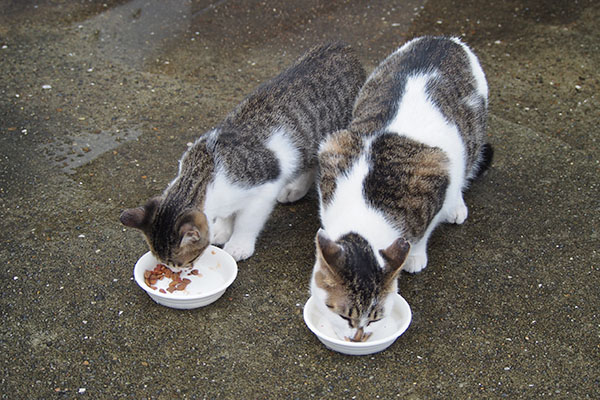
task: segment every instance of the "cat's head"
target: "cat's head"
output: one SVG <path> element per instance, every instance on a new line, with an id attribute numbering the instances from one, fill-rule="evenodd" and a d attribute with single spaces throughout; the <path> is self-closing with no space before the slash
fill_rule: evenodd
<path id="1" fill-rule="evenodd" d="M 136 208 L 124 210 L 120 216 L 120 221 L 126 226 L 136 228 L 142 231 L 151 251 L 155 257 L 165 264 L 178 267 L 185 266 L 193 262 L 206 248 L 209 244 L 209 233 L 207 220 L 204 213 L 193 209 L 181 211 L 169 206 L 169 202 L 162 201 L 160 197 L 151 198 L 145 205 Z"/>
<path id="2" fill-rule="evenodd" d="M 353 338 L 359 330 L 369 333 L 377 328 L 375 323 L 381 320 L 389 314 L 393 300 L 392 294 L 397 291 L 397 278 L 410 248 L 409 243 L 402 238 L 397 239 L 386 248 L 378 250 L 378 258 L 365 238 L 355 233 L 349 233 L 334 241 L 330 239 L 321 228 L 316 237 L 317 257 L 311 287 L 312 295 L 316 297 L 322 311 L 340 338 Z"/>

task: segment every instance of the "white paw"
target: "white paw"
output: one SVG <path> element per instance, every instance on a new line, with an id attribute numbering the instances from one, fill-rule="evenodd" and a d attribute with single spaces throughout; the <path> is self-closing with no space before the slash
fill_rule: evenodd
<path id="1" fill-rule="evenodd" d="M 280 203 L 289 203 L 294 202 L 300 199 L 308 192 L 303 189 L 305 188 L 300 188 L 294 187 L 297 185 L 292 184 L 288 184 L 281 190 L 277 197 L 277 201 Z"/>
<path id="2" fill-rule="evenodd" d="M 229 254 L 237 261 L 244 260 L 250 257 L 254 252 L 254 242 L 245 242 L 237 241 L 239 242 L 234 242 L 230 240 L 230 241 L 226 243 L 223 249 Z"/>
<path id="3" fill-rule="evenodd" d="M 451 223 L 458 224 L 462 224 L 466 219 L 468 215 L 468 210 L 463 200 L 461 203 L 448 212 L 448 214 L 446 218 L 446 222 Z"/>
<path id="4" fill-rule="evenodd" d="M 222 245 L 228 241 L 231 235 L 231 232 L 216 232 L 211 241 L 211 244 L 218 245 Z"/>
<path id="5" fill-rule="evenodd" d="M 418 253 L 416 254 L 409 254 L 403 266 L 403 270 L 410 273 L 415 273 L 419 272 L 425 268 L 427 264 L 427 257 L 426 253 Z"/>
<path id="6" fill-rule="evenodd" d="M 217 218 L 216 222 L 212 228 L 211 243 L 217 245 L 222 245 L 226 243 L 230 239 L 232 232 L 232 225 L 228 219 Z"/>
<path id="7" fill-rule="evenodd" d="M 315 171 L 311 170 L 304 173 L 299 176 L 294 180 L 286 184 L 281 190 L 277 197 L 277 201 L 281 203 L 288 203 L 297 201 L 304 197 L 309 190 L 313 183 L 315 179 Z"/>

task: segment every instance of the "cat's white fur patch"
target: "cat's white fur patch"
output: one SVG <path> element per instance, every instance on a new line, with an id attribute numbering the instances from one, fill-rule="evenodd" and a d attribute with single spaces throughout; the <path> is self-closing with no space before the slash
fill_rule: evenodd
<path id="1" fill-rule="evenodd" d="M 211 242 L 216 243 L 222 242 L 228 238 L 223 248 L 237 260 L 245 259 L 253 254 L 256 239 L 269 216 L 274 206 L 277 196 L 289 180 L 293 179 L 300 161 L 300 154 L 282 128 L 278 128 L 269 139 L 266 145 L 274 154 L 279 162 L 280 173 L 278 179 L 256 186 L 245 186 L 237 184 L 229 179 L 223 168 L 217 165 L 213 181 L 208 185 L 204 205 L 204 212 L 207 217 Z"/>
<path id="2" fill-rule="evenodd" d="M 346 175 L 338 177 L 336 189 L 333 199 L 327 206 L 321 208 L 321 219 L 324 230 L 333 241 L 348 233 L 354 232 L 364 237 L 374 249 L 380 265 L 384 264 L 378 250 L 387 248 L 393 241 L 402 236 L 402 232 L 397 232 L 385 219 L 384 215 L 379 211 L 369 206 L 366 202 L 362 192 L 364 179 L 369 171 L 368 164 L 363 154 L 355 163 Z"/>
<path id="3" fill-rule="evenodd" d="M 448 122 L 442 113 L 429 98 L 426 91 L 427 82 L 431 79 L 437 79 L 437 74 L 420 74 L 407 78 L 404 95 L 400 101 L 397 113 L 386 129 L 431 147 L 437 147 L 445 152 L 450 162 L 450 176 L 461 182 L 464 178 L 465 164 L 465 154 L 464 145 L 457 128 L 454 124 Z"/>
<path id="4" fill-rule="evenodd" d="M 265 195 L 272 192 L 281 187 L 292 178 L 297 169 L 300 158 L 298 150 L 293 145 L 290 139 L 286 137 L 285 133 L 282 129 L 278 129 L 267 142 L 266 147 L 273 151 L 279 162 L 280 172 L 278 179 L 264 184 L 251 187 L 248 187 L 237 184 L 228 179 L 226 172 L 222 168 L 218 168 L 215 172 L 214 179 L 208 187 L 205 200 L 205 212 L 207 216 L 226 218 L 237 211 L 243 208 L 249 198 L 260 194 Z"/>
<path id="5" fill-rule="evenodd" d="M 284 128 L 280 127 L 273 132 L 266 145 L 266 147 L 272 151 L 279 161 L 280 175 L 277 181 L 288 182 L 292 179 L 298 168 L 300 160 L 300 155 L 298 150 L 289 137 L 290 135 L 286 133 Z"/>
<path id="6" fill-rule="evenodd" d="M 453 214 L 464 204 L 462 200 L 462 190 L 465 183 L 466 156 L 464 145 L 458 129 L 455 124 L 449 123 L 441 112 L 429 98 L 426 91 L 427 84 L 430 79 L 437 79 L 436 73 L 413 75 L 407 79 L 404 95 L 400 101 L 397 114 L 388 126 L 387 130 L 393 132 L 429 146 L 439 148 L 445 153 L 449 160 L 449 176 L 450 180 L 443 208 L 443 214 Z M 467 216 L 462 217 L 455 217 L 462 223 Z"/>
<path id="7" fill-rule="evenodd" d="M 218 167 L 215 172 L 213 181 L 208 185 L 205 198 L 204 211 L 209 222 L 209 229 L 216 218 L 227 218 L 243 207 L 245 202 L 245 198 L 249 196 L 253 196 L 257 187 L 248 188 L 238 185 L 231 181 L 222 167 Z"/>
<path id="8" fill-rule="evenodd" d="M 273 151 L 279 161 L 280 173 L 278 180 L 282 185 L 277 196 L 277 201 L 284 203 L 296 201 L 303 197 L 308 191 L 314 181 L 315 171 L 309 171 L 298 176 L 297 173 L 301 160 L 299 151 L 285 132 L 283 128 L 279 128 L 272 135 L 266 147 Z"/>

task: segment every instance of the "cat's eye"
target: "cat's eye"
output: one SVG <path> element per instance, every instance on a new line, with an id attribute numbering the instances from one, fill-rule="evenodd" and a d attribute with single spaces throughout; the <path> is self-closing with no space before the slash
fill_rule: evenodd
<path id="1" fill-rule="evenodd" d="M 374 319 L 369 321 L 367 324 L 368 327 L 371 323 L 372 323 L 380 321 L 382 318 L 377 318 L 379 319 Z"/>

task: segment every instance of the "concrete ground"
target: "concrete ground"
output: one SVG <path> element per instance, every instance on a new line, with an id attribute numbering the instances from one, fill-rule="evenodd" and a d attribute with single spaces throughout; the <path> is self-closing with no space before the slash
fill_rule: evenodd
<path id="1" fill-rule="evenodd" d="M 595 1 L 454 0 L 358 1 L 284 1 L 202 0 L 0 1 L 0 179 L 1 257 L 0 398 L 5 399 L 93 398 L 170 399 L 383 398 L 422 399 L 517 398 L 600 399 L 600 348 L 599 175 L 600 4 Z M 301 319 L 314 257 L 313 237 L 319 225 L 315 191 L 294 205 L 278 206 L 261 236 L 254 257 L 240 265 L 238 278 L 217 303 L 202 309 L 181 312 L 156 305 L 132 280 L 133 263 L 147 250 L 140 234 L 119 224 L 119 212 L 161 192 L 177 171 L 177 161 L 188 143 L 222 119 L 254 86 L 278 73 L 312 44 L 334 38 L 352 43 L 368 71 L 405 40 L 423 34 L 459 35 L 479 54 L 490 86 L 489 137 L 497 152 L 492 169 L 465 196 L 471 214 L 463 226 L 441 226 L 430 240 L 429 265 L 421 274 L 400 276 L 399 290 L 412 307 L 413 320 L 408 330 L 388 350 L 372 356 L 350 357 L 328 351 L 306 327 Z"/>

